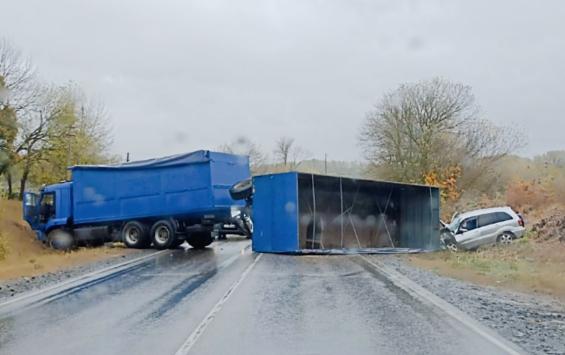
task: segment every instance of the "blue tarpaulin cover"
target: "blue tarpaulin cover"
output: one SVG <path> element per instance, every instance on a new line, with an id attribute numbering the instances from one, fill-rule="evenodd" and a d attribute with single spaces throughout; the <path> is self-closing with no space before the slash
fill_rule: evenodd
<path id="1" fill-rule="evenodd" d="M 180 154 L 164 157 L 130 162 L 117 164 L 105 165 L 86 165 L 74 166 L 70 168 L 71 170 L 86 169 L 117 169 L 140 168 L 155 168 L 196 163 L 202 162 L 203 163 L 208 162 L 212 159 L 209 151 L 203 150 Z M 217 157 L 218 157 L 224 154 L 213 152 L 212 154 Z M 241 159 L 248 159 L 242 156 Z M 229 156 L 233 158 L 234 154 Z"/>

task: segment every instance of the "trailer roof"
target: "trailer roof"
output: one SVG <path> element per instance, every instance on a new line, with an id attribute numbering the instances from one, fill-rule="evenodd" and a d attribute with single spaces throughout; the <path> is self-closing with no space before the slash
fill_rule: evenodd
<path id="1" fill-rule="evenodd" d="M 380 183 L 400 186 L 429 188 L 436 189 L 440 189 L 440 187 L 436 185 L 431 185 L 416 183 L 407 183 L 395 181 L 385 180 L 378 179 L 380 180 L 365 178 L 360 178 L 349 176 L 345 176 L 326 174 L 321 174 L 304 172 L 296 171 L 287 171 L 289 172 L 277 173 L 273 173 L 261 174 L 255 175 L 255 177 L 286 174 L 311 175 L 320 177 L 339 178 L 353 180 L 363 182 Z"/>
<path id="2" fill-rule="evenodd" d="M 165 167 L 188 164 L 208 162 L 213 159 L 212 155 L 217 157 L 224 156 L 235 156 L 231 154 L 213 152 L 206 150 L 201 150 L 192 152 L 145 160 L 135 161 L 125 163 L 106 165 L 79 165 L 70 167 L 69 170 L 104 169 L 128 169 L 151 168 Z"/>

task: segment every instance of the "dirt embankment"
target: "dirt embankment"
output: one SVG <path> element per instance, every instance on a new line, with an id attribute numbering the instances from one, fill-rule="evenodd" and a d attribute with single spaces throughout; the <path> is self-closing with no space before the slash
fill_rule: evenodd
<path id="1" fill-rule="evenodd" d="M 33 276 L 91 262 L 122 255 L 133 251 L 120 246 L 93 248 L 82 248 L 69 252 L 60 252 L 47 248 L 41 242 L 37 241 L 33 232 L 22 218 L 21 201 L 8 201 L 0 199 L 0 280 L 8 280 L 26 276 Z"/>

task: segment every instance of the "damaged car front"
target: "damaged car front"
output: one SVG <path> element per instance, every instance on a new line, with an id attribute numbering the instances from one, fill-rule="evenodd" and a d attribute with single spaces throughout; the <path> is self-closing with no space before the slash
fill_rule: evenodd
<path id="1" fill-rule="evenodd" d="M 525 230 L 523 217 L 508 207 L 496 207 L 485 209 L 477 210 L 455 215 L 450 224 L 443 224 L 441 230 L 441 240 L 445 248 L 454 251 L 462 249 L 467 250 L 474 250 L 483 246 L 496 244 L 501 245 L 511 244 L 516 239 L 523 237 Z"/>

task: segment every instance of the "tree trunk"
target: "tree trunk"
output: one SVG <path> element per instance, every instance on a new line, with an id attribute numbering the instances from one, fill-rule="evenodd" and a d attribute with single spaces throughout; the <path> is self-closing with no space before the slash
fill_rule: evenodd
<path id="1" fill-rule="evenodd" d="M 22 176 L 20 182 L 20 188 L 19 199 L 22 200 L 23 200 L 25 190 L 27 181 L 29 175 L 30 169 L 27 163 L 22 174 Z"/>
<path id="2" fill-rule="evenodd" d="M 9 170 L 5 171 L 8 188 L 8 199 L 11 199 L 13 194 L 13 190 L 12 175 L 10 171 Z"/>

